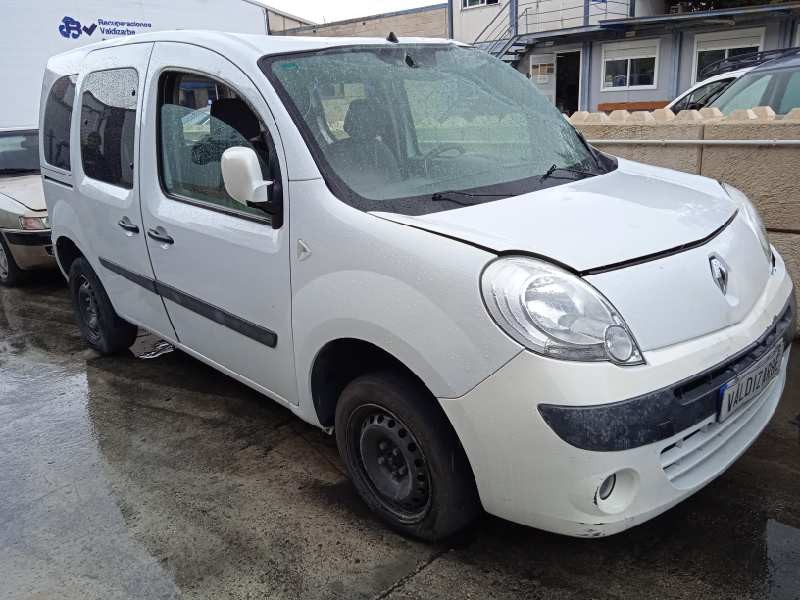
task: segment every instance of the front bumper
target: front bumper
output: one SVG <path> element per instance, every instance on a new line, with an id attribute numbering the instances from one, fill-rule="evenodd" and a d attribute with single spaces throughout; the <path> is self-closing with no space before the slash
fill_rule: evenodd
<path id="1" fill-rule="evenodd" d="M 576 411 L 599 409 L 672 389 L 702 373 L 713 374 L 732 366 L 761 340 L 765 345 L 778 339 L 764 340 L 780 321 L 794 290 L 781 260 L 752 312 L 741 323 L 703 337 L 645 353 L 646 365 L 622 368 L 608 363 L 581 363 L 552 360 L 524 351 L 466 395 L 456 399 L 439 400 L 459 436 L 472 465 L 481 500 L 487 512 L 526 525 L 573 536 L 596 537 L 617 533 L 662 513 L 719 476 L 750 446 L 772 417 L 784 387 L 789 354 L 787 344 L 779 374 L 760 395 L 723 423 L 717 423 L 715 411 L 709 411 L 707 390 L 701 386 L 692 388 L 691 398 L 702 400 L 687 403 L 688 420 L 670 400 L 661 420 L 642 438 L 638 431 L 626 430 L 632 423 L 606 422 L 610 432 L 580 430 L 576 437 L 556 433 L 539 413 L 542 405 L 572 408 Z M 604 502 L 597 492 L 605 477 L 617 473 L 615 492 Z M 714 388 L 717 379 L 711 376 L 707 382 Z"/>
<path id="2" fill-rule="evenodd" d="M 4 238 L 18 267 L 24 270 L 28 270 L 44 268 L 55 268 L 56 264 L 53 250 L 50 230 L 0 230 L 0 233 Z"/>

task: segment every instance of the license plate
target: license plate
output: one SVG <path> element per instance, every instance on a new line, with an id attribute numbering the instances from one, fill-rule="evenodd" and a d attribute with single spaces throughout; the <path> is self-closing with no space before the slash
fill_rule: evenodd
<path id="1" fill-rule="evenodd" d="M 783 350 L 783 343 L 781 340 L 774 348 L 749 369 L 724 385 L 720 388 L 721 404 L 717 421 L 722 422 L 735 412 L 743 407 L 762 392 L 778 373 L 780 369 Z"/>

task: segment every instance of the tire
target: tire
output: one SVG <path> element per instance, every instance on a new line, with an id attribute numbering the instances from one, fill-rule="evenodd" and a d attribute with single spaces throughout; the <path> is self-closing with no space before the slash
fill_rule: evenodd
<path id="1" fill-rule="evenodd" d="M 0 285 L 8 287 L 13 287 L 20 284 L 24 278 L 25 272 L 20 269 L 16 263 L 6 242 L 2 234 L 0 232 Z"/>
<path id="2" fill-rule="evenodd" d="M 106 355 L 116 354 L 126 350 L 134 343 L 137 333 L 137 327 L 125 321 L 117 315 L 98 277 L 85 258 L 80 257 L 73 262 L 69 271 L 69 287 L 76 319 L 82 336 L 89 346 L 101 354 Z"/>
<path id="3" fill-rule="evenodd" d="M 368 506 L 392 528 L 406 535 L 430 541 L 440 540 L 454 534 L 469 525 L 480 512 L 480 504 L 471 468 L 458 438 L 434 397 L 415 378 L 393 371 L 383 371 L 357 377 L 342 391 L 336 408 L 335 427 L 338 448 L 355 487 Z"/>

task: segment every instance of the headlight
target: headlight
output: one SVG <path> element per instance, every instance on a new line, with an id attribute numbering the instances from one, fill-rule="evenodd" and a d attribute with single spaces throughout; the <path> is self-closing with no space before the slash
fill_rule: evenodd
<path id="1" fill-rule="evenodd" d="M 24 230 L 41 230 L 48 229 L 48 222 L 47 217 L 34 217 L 20 216 L 19 219 L 20 224 L 20 228 Z"/>
<path id="2" fill-rule="evenodd" d="M 525 257 L 511 257 L 495 260 L 484 271 L 481 283 L 483 297 L 489 312 L 499 326 L 511 337 L 525 347 L 537 353 L 556 358 L 584 361 L 611 361 L 618 364 L 640 364 L 644 362 L 640 350 L 623 320 L 611 304 L 596 290 L 581 278 L 543 261 Z"/>
<path id="3" fill-rule="evenodd" d="M 720 183 L 731 199 L 735 201 L 740 207 L 746 219 L 757 236 L 768 262 L 771 264 L 772 260 L 772 252 L 766 229 L 757 209 L 744 193 L 740 190 L 726 183 Z"/>

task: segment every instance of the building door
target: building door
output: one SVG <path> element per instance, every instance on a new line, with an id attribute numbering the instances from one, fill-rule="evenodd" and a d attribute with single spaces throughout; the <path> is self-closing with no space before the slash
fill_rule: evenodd
<path id="1" fill-rule="evenodd" d="M 579 109 L 580 85 L 580 72 L 581 54 L 579 50 L 574 52 L 560 53 L 556 55 L 555 84 L 555 103 L 558 109 L 564 114 L 571 115 Z"/>
<path id="2" fill-rule="evenodd" d="M 555 103 L 556 88 L 555 69 L 556 67 L 554 54 L 530 55 L 530 78 L 532 83 L 538 90 L 543 95 L 551 101 Z"/>

